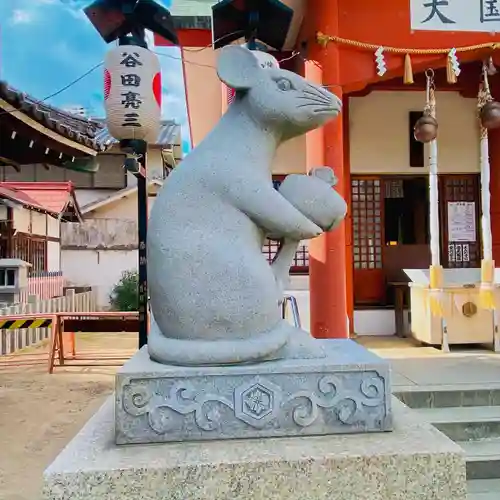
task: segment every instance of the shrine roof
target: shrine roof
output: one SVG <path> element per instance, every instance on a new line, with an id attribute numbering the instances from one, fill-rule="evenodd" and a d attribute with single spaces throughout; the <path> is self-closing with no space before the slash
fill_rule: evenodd
<path id="1" fill-rule="evenodd" d="M 8 105 L 12 106 L 12 110 L 0 110 L 0 116 L 6 112 L 14 114 L 15 110 L 21 112 L 30 118 L 51 130 L 70 140 L 85 146 L 98 152 L 106 150 L 108 145 L 99 138 L 98 134 L 104 126 L 100 121 L 87 119 L 58 109 L 32 97 L 25 93 L 11 87 L 4 81 L 0 81 L 0 99 L 5 101 Z"/>
<path id="2" fill-rule="evenodd" d="M 58 217 L 65 214 L 69 207 L 79 221 L 81 218 L 80 210 L 74 194 L 74 185 L 70 182 L 0 182 L 0 198 L 4 197 L 29 207 L 37 209 Z"/>

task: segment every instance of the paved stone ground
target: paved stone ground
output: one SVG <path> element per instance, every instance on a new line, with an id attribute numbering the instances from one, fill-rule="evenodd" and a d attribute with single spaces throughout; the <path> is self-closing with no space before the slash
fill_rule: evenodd
<path id="1" fill-rule="evenodd" d="M 435 407 L 416 406 L 420 416 L 437 427 L 460 445 L 465 450 L 467 463 L 469 500 L 500 500 L 500 440 L 499 436 L 500 410 L 498 392 L 500 388 L 500 355 L 484 348 L 468 346 L 460 348 L 452 347 L 452 353 L 443 353 L 439 350 L 427 347 L 415 347 L 411 340 L 362 338 L 358 341 L 392 362 L 393 374 L 393 391 L 406 393 L 416 391 L 424 391 L 424 396 L 413 400 L 423 402 L 427 394 L 441 394 Z M 463 400 L 464 406 L 458 402 L 456 394 L 466 390 L 469 397 Z"/>
<path id="2" fill-rule="evenodd" d="M 443 353 L 439 350 L 431 347 L 418 347 L 409 339 L 363 337 L 356 340 L 382 357 L 390 360 L 393 370 L 393 387 L 399 391 L 406 390 L 420 390 L 424 388 L 433 387 L 454 389 L 458 386 L 465 386 L 470 389 L 500 387 L 500 354 L 497 354 L 486 348 L 477 347 L 453 348 L 451 353 Z"/>

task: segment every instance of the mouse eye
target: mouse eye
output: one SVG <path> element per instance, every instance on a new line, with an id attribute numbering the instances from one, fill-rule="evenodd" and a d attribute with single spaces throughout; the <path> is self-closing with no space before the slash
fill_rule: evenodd
<path id="1" fill-rule="evenodd" d="M 277 80 L 277 86 L 280 90 L 284 91 L 288 91 L 292 89 L 293 87 L 291 81 L 285 78 L 284 78 Z"/>

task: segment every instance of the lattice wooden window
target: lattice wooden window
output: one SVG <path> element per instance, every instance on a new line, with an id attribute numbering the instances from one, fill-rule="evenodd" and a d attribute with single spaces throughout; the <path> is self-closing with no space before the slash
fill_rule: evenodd
<path id="1" fill-rule="evenodd" d="M 382 215 L 382 209 L 383 195 L 381 191 L 381 180 L 377 179 L 352 179 L 351 183 L 352 193 L 353 248 L 354 266 L 355 269 L 378 269 L 382 268 L 382 240 L 383 236 Z"/>
<path id="2" fill-rule="evenodd" d="M 307 244 L 299 244 L 298 248 L 293 261 L 290 272 L 294 273 L 307 273 L 309 269 L 309 253 Z M 272 240 L 266 240 L 262 249 L 262 251 L 270 263 L 272 262 L 279 248 L 279 242 Z M 272 180 L 274 188 L 278 189 L 285 176 L 283 175 L 275 175 Z"/>
<path id="3" fill-rule="evenodd" d="M 293 273 L 304 273 L 308 272 L 309 266 L 309 253 L 307 244 L 299 244 L 298 248 L 293 261 L 290 271 Z M 279 248 L 279 242 L 272 240 L 266 240 L 262 250 L 270 264 L 272 262 Z"/>
<path id="4" fill-rule="evenodd" d="M 13 237 L 12 254 L 12 258 L 17 258 L 29 262 L 32 266 L 29 271 L 42 271 L 46 270 L 47 256 L 47 243 L 44 239 L 39 239 L 28 234 L 22 233 L 18 233 Z"/>

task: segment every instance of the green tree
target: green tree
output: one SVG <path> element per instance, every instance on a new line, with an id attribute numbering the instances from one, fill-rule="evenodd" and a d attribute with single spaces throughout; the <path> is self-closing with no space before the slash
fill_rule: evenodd
<path id="1" fill-rule="evenodd" d="M 113 310 L 118 311 L 138 311 L 138 272 L 134 270 L 132 271 L 128 271 L 124 271 L 119 281 L 114 286 L 110 296 L 110 303 Z"/>

